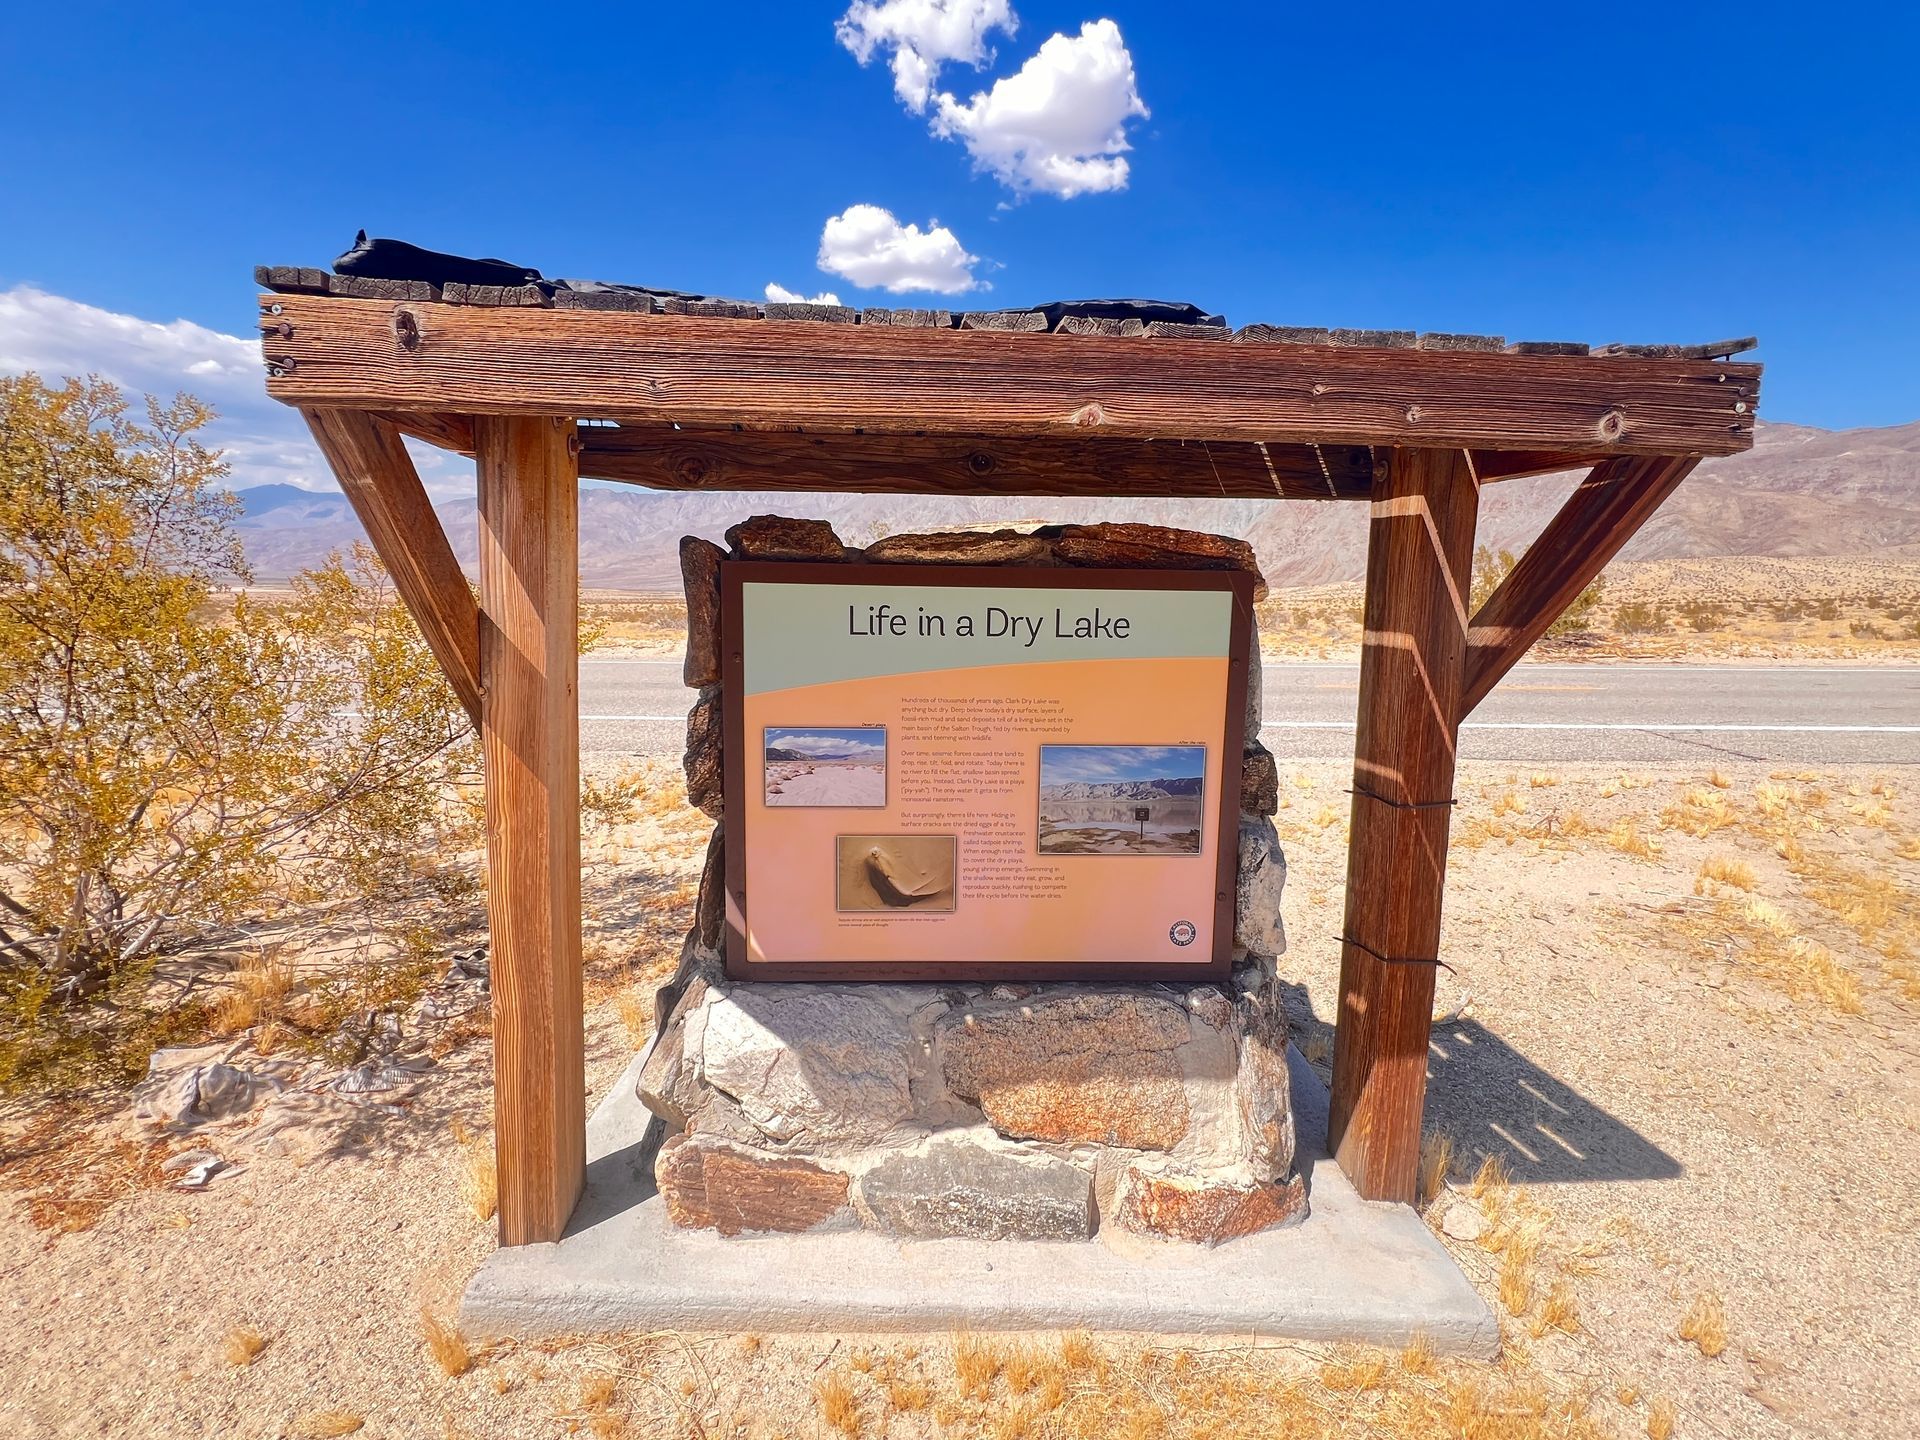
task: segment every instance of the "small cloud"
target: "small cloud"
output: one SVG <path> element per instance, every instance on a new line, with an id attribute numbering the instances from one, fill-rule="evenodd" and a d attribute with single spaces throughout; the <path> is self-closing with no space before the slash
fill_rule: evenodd
<path id="1" fill-rule="evenodd" d="M 967 252 L 952 231 L 932 220 L 924 231 L 916 224 L 901 225 L 892 213 L 875 205 L 855 204 L 825 222 L 818 254 L 818 267 L 863 288 L 881 288 L 893 293 L 921 290 L 953 295 L 980 287 L 971 270 L 980 258 Z"/>
<path id="2" fill-rule="evenodd" d="M 1127 122 L 1150 115 L 1137 90 L 1133 61 L 1118 27 L 1110 18 L 1084 23 L 1077 37 L 1055 33 L 1019 71 L 961 104 L 950 93 L 934 96 L 933 133 L 963 143 L 977 166 L 1016 191 L 1048 193 L 1063 198 L 1126 188 L 1129 176 Z"/>
<path id="3" fill-rule="evenodd" d="M 977 69 L 992 61 L 994 53 L 985 40 L 994 29 L 1012 35 L 1018 25 L 1008 0 L 856 0 L 836 24 L 835 37 L 864 66 L 879 52 L 889 51 L 896 95 L 913 113 L 925 113 L 939 68 L 949 62 L 967 63 Z"/>
<path id="4" fill-rule="evenodd" d="M 765 287 L 765 297 L 767 301 L 777 303 L 804 304 L 831 306 L 838 306 L 842 303 L 835 292 L 825 291 L 811 297 L 789 290 L 775 282 L 769 282 Z"/>

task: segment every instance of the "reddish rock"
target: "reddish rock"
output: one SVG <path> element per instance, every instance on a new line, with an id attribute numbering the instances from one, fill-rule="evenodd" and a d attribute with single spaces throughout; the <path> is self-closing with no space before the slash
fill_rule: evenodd
<path id="1" fill-rule="evenodd" d="M 656 1180 L 672 1221 L 685 1228 L 712 1228 L 727 1236 L 749 1231 L 801 1232 L 817 1226 L 847 1205 L 849 1177 L 796 1158 L 775 1155 L 690 1132 L 665 1142 L 656 1165 Z"/>
<path id="2" fill-rule="evenodd" d="M 1127 996 L 1067 993 L 1045 997 L 1008 1009 L 979 1011 L 941 1020 L 936 1033 L 945 1081 L 955 1094 L 977 1106 L 1001 1135 L 1062 1143 L 1090 1142 L 1144 1149 L 1169 1150 L 1185 1136 L 1192 1121 L 1176 1050 L 1193 1036 L 1184 1008 L 1146 992 Z"/>
<path id="3" fill-rule="evenodd" d="M 1002 530 L 990 533 L 954 532 L 887 536 L 866 548 L 866 559 L 880 563 L 910 563 L 1044 566 L 1052 562 L 1051 546 L 1044 538 L 1012 530 Z"/>
<path id="4" fill-rule="evenodd" d="M 1275 757 L 1256 738 L 1248 742 L 1243 758 L 1240 803 L 1242 813 L 1268 818 L 1278 812 L 1279 781 Z"/>
<path id="5" fill-rule="evenodd" d="M 1307 1209 L 1304 1183 L 1298 1175 L 1280 1183 L 1257 1181 L 1243 1174 L 1210 1176 L 1184 1172 L 1168 1165 L 1151 1165 L 1135 1162 L 1121 1174 L 1114 1196 L 1115 1219 L 1122 1227 L 1140 1235 L 1212 1246 L 1303 1218 Z"/>
<path id="6" fill-rule="evenodd" d="M 680 542 L 679 553 L 685 591 L 687 615 L 687 637 L 683 673 L 685 686 L 698 689 L 721 682 L 720 637 L 721 594 L 719 568 L 724 552 L 710 542 L 695 536 L 683 536 Z"/>
<path id="7" fill-rule="evenodd" d="M 700 945 L 710 951 L 719 951 L 724 933 L 725 838 L 722 826 L 716 824 L 709 843 L 698 891 L 695 927 Z"/>
<path id="8" fill-rule="evenodd" d="M 689 803 L 718 821 L 723 815 L 723 742 L 719 686 L 711 686 L 702 690 L 689 714 L 687 748 L 683 758 Z"/>
<path id="9" fill-rule="evenodd" d="M 1250 544 L 1236 538 L 1144 524 L 1106 523 L 1060 526 L 1052 548 L 1059 561 L 1074 566 L 1159 569 L 1238 570 L 1255 576 L 1255 600 L 1264 599 L 1268 591 Z"/>
<path id="10" fill-rule="evenodd" d="M 724 537 L 734 557 L 759 560 L 838 561 L 846 558 L 846 550 L 829 523 L 822 521 L 760 514 L 731 527 Z"/>

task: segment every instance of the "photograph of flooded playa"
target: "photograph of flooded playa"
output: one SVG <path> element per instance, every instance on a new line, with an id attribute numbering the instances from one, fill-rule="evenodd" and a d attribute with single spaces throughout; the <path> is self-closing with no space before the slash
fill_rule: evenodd
<path id="1" fill-rule="evenodd" d="M 1045 855 L 1201 853 L 1205 746 L 1091 745 L 1041 746 L 1037 849 Z"/>
<path id="2" fill-rule="evenodd" d="M 885 727 L 768 727 L 764 731 L 764 797 L 768 806 L 871 808 L 886 805 L 887 733 Z"/>
<path id="3" fill-rule="evenodd" d="M 914 911 L 946 912 L 955 909 L 955 880 L 957 861 L 957 837 L 950 835 L 845 835 L 836 837 L 837 855 L 836 908 L 841 911 L 895 912 Z"/>

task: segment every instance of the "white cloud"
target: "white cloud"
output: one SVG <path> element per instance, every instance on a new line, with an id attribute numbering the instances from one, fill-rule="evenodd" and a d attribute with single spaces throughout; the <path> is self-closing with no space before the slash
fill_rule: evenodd
<path id="1" fill-rule="evenodd" d="M 877 51 L 890 51 L 896 96 L 915 113 L 925 112 L 939 68 L 950 61 L 969 64 L 978 69 L 994 58 L 985 38 L 996 29 L 1011 36 L 1019 24 L 1008 0 L 856 0 L 835 26 L 836 39 L 865 66 Z"/>
<path id="2" fill-rule="evenodd" d="M 916 224 L 901 225 L 891 212 L 870 204 L 854 204 L 824 224 L 817 260 L 820 270 L 840 276 L 863 288 L 881 288 L 894 293 L 921 290 L 951 295 L 981 287 L 971 272 L 979 258 L 967 252 L 950 230 L 931 220 L 924 231 Z"/>
<path id="3" fill-rule="evenodd" d="M 1038 191 L 1064 198 L 1125 188 L 1129 173 L 1126 122 L 1150 114 L 1138 92 L 1133 62 L 1118 27 L 1110 18 L 1084 23 L 1077 37 L 1054 33 L 1015 75 L 1004 78 L 963 105 L 945 92 L 934 97 L 933 133 L 962 141 L 980 168 L 1016 191 Z"/>
<path id="4" fill-rule="evenodd" d="M 215 408 L 218 417 L 201 436 L 208 445 L 223 450 L 230 466 L 229 485 L 238 491 L 271 482 L 330 492 L 338 488 L 296 410 L 267 398 L 259 342 L 179 319 L 163 323 L 100 308 L 24 285 L 0 292 L 0 373 L 35 372 L 51 384 L 69 376 L 100 375 L 127 390 L 135 419 L 140 418 L 142 393 L 166 399 L 185 389 Z M 435 495 L 472 494 L 471 467 L 459 455 L 409 444 L 427 489 Z"/>
<path id="5" fill-rule="evenodd" d="M 825 291 L 811 297 L 789 290 L 775 282 L 769 282 L 765 287 L 765 297 L 767 301 L 777 303 L 805 304 L 838 306 L 842 303 L 835 292 Z"/>

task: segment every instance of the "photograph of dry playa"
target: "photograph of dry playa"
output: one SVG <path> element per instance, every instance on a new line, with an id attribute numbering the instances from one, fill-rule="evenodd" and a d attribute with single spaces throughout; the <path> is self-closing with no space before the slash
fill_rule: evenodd
<path id="1" fill-rule="evenodd" d="M 1205 746 L 1101 745 L 1045 745 L 1040 752 L 1038 848 L 1042 854 L 1200 854 L 1204 786 Z"/>
<path id="2" fill-rule="evenodd" d="M 885 727 L 797 728 L 768 726 L 763 733 L 765 773 L 764 794 L 768 806 L 876 808 L 886 805 L 887 734 Z"/>
<path id="3" fill-rule="evenodd" d="M 957 837 L 950 835 L 838 835 L 836 908 L 841 911 L 899 912 L 908 910 L 950 913 L 955 907 L 955 879 L 957 864 Z"/>

